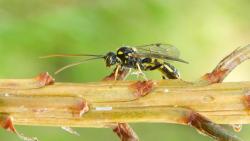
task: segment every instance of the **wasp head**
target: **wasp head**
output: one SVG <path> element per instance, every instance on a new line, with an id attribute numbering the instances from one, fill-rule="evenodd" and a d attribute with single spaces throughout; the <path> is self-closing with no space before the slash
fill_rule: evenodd
<path id="1" fill-rule="evenodd" d="M 117 62 L 117 57 L 115 53 L 113 52 L 109 52 L 109 54 L 108 52 L 104 58 L 106 62 L 106 66 L 109 67 L 116 64 Z"/>

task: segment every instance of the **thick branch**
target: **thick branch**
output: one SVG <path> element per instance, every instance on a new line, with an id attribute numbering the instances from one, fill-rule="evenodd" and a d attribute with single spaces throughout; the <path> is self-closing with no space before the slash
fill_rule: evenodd
<path id="1" fill-rule="evenodd" d="M 138 95 L 132 86 L 134 82 L 125 81 L 117 82 L 102 82 L 83 84 L 57 83 L 56 84 L 37 89 L 16 90 L 10 89 L 0 89 L 0 113 L 8 113 L 14 118 L 15 124 L 26 125 L 45 125 L 56 126 L 95 127 L 104 127 L 107 123 L 126 122 L 157 122 L 182 123 L 187 111 L 186 107 L 195 111 L 207 117 L 216 123 L 225 124 L 246 124 L 250 123 L 248 89 L 250 89 L 250 82 L 242 82 L 215 84 L 206 86 L 199 86 L 179 80 L 170 80 L 166 81 L 156 81 L 152 91 L 147 95 L 143 97 L 138 97 Z M 84 107 L 85 101 L 89 106 L 89 111 L 81 117 L 79 115 Z"/>

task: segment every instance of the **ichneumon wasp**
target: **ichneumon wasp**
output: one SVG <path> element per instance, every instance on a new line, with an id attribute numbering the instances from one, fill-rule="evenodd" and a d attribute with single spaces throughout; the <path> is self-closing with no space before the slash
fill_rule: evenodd
<path id="1" fill-rule="evenodd" d="M 162 74 L 163 79 L 169 78 L 170 79 L 177 79 L 181 76 L 180 75 L 177 69 L 167 61 L 176 61 L 184 63 L 189 63 L 179 58 L 180 54 L 179 50 L 175 47 L 169 44 L 156 43 L 154 44 L 153 44 L 137 46 L 129 47 L 131 46 L 123 46 L 119 48 L 116 52 L 108 52 L 108 53 L 104 55 L 82 54 L 54 54 L 47 56 L 41 57 L 44 58 L 59 57 L 80 56 L 91 57 L 91 58 L 83 60 L 79 62 L 73 63 L 65 66 L 61 68 L 55 72 L 56 74 L 66 69 L 83 63 L 86 61 L 100 59 L 104 59 L 107 67 L 114 66 L 112 65 L 117 65 L 116 69 L 116 73 L 118 73 L 118 70 L 124 68 L 134 69 L 137 70 L 139 75 L 143 75 L 146 80 L 145 74 L 141 71 L 148 71 L 159 70 Z"/>

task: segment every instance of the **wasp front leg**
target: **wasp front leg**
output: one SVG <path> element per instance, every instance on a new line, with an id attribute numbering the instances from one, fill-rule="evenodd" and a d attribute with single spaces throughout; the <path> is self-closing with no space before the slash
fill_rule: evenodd
<path id="1" fill-rule="evenodd" d="M 118 74 L 121 67 L 121 65 L 117 65 L 116 69 L 115 70 L 115 80 L 117 80 Z"/>

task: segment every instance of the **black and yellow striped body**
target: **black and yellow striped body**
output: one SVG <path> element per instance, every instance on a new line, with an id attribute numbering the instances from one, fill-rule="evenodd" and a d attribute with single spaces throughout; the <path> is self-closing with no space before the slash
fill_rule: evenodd
<path id="1" fill-rule="evenodd" d="M 133 56 L 133 55 L 136 51 L 134 49 L 126 47 L 123 47 L 119 48 L 116 55 L 122 67 L 132 68 L 135 69 L 139 69 L 138 66 L 139 64 L 140 69 L 144 71 L 146 71 L 159 70 L 162 74 L 163 79 L 167 79 L 165 78 L 172 79 L 178 79 L 180 76 L 178 71 L 175 67 L 168 63 L 163 60 L 149 57 L 145 58 L 138 58 Z"/>
<path id="2" fill-rule="evenodd" d="M 170 79 L 176 79 L 180 78 L 180 75 L 178 71 L 175 67 L 168 63 L 164 64 L 158 69 L 158 70 L 162 72 L 163 76 L 162 75 L 163 79 L 166 79 L 166 77 Z"/>
<path id="3" fill-rule="evenodd" d="M 162 61 L 158 59 L 150 58 L 145 58 L 143 63 L 144 69 L 142 70 L 156 70 L 156 69 L 160 71 L 162 74 L 163 79 L 167 79 L 165 78 L 172 79 L 176 79 L 180 78 L 180 75 L 177 69 L 172 65 L 166 62 Z"/>

